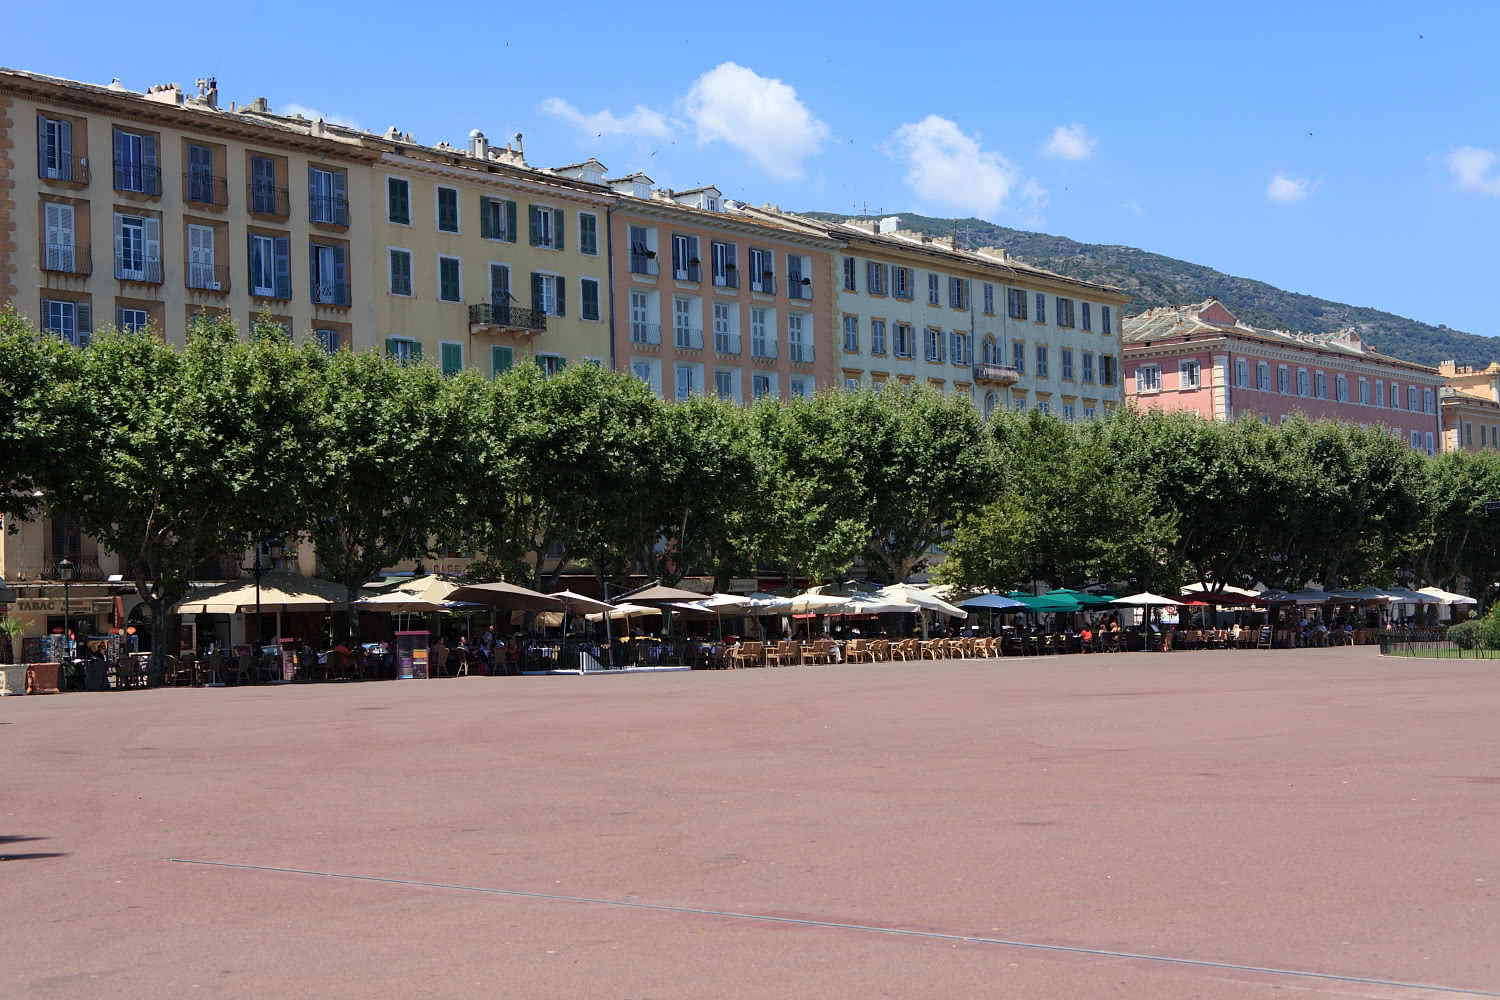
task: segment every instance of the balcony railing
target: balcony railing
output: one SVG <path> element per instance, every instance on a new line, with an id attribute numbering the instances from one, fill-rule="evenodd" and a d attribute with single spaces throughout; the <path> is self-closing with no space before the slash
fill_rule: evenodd
<path id="1" fill-rule="evenodd" d="M 982 362 L 974 366 L 973 378 L 977 382 L 1011 384 L 1019 381 L 1020 375 L 1015 367 L 992 362 Z"/>
<path id="2" fill-rule="evenodd" d="M 469 305 L 469 321 L 471 328 L 491 328 L 538 333 L 546 331 L 546 314 L 532 309 L 522 308 L 507 304 L 481 303 Z"/>
<path id="3" fill-rule="evenodd" d="M 159 168 L 145 166 L 138 162 L 116 160 L 114 164 L 114 190 L 139 193 L 158 197 L 161 192 L 161 172 Z"/>
<path id="4" fill-rule="evenodd" d="M 763 274 L 751 279 L 751 288 L 752 292 L 759 292 L 770 295 L 774 295 L 776 290 L 775 277 L 773 274 Z"/>
<path id="5" fill-rule="evenodd" d="M 674 327 L 674 344 L 677 348 L 702 350 L 703 345 L 703 330 L 685 327 Z"/>
<path id="6" fill-rule="evenodd" d="M 674 266 L 674 279 L 679 280 L 695 282 L 701 282 L 701 264 L 688 261 L 682 267 L 678 268 Z"/>
<path id="7" fill-rule="evenodd" d="M 347 282 L 329 282 L 313 281 L 310 286 L 311 292 L 311 301 L 316 304 L 345 307 L 350 306 L 350 294 Z"/>
<path id="8" fill-rule="evenodd" d="M 752 356 L 757 358 L 770 359 L 775 359 L 777 356 L 776 343 L 771 340 L 752 339 Z"/>
<path id="9" fill-rule="evenodd" d="M 713 279 L 713 284 L 718 287 L 733 288 L 739 288 L 739 281 L 737 269 L 733 265 L 729 265 L 723 272 L 714 274 Z"/>
<path id="10" fill-rule="evenodd" d="M 157 284 L 162 283 L 162 262 L 160 256 L 149 256 L 136 254 L 116 253 L 114 259 L 114 275 L 117 280 Z"/>
<path id="11" fill-rule="evenodd" d="M 250 214 L 285 219 L 290 217 L 289 194 L 287 189 L 253 181 L 247 188 Z"/>
<path id="12" fill-rule="evenodd" d="M 9 570 L 11 581 L 61 581 L 61 576 L 58 567 L 63 557 L 46 555 L 40 564 L 23 564 L 12 566 Z M 68 556 L 73 566 L 73 582 L 96 582 L 105 580 L 107 575 L 102 569 L 96 557 Z"/>
<path id="13" fill-rule="evenodd" d="M 184 200 L 190 203 L 222 208 L 228 206 L 227 181 L 225 177 L 217 176 L 201 171 L 189 171 L 184 173 Z"/>
<path id="14" fill-rule="evenodd" d="M 630 251 L 629 267 L 630 273 L 651 276 L 659 275 L 659 263 L 655 256 L 647 252 Z"/>
<path id="15" fill-rule="evenodd" d="M 344 227 L 349 224 L 347 197 L 334 195 L 312 196 L 309 202 L 309 222 Z"/>
<path id="16" fill-rule="evenodd" d="M 659 323 L 631 322 L 631 342 L 636 344 L 657 345 L 661 344 L 661 329 Z"/>
<path id="17" fill-rule="evenodd" d="M 812 345 L 797 342 L 793 342 L 788 344 L 788 360 L 795 363 L 812 363 L 814 359 L 814 349 Z"/>
<path id="18" fill-rule="evenodd" d="M 38 177 L 45 180 L 84 185 L 90 183 L 90 173 L 88 164 L 81 157 L 59 157 L 50 167 L 43 159 L 38 162 Z"/>
<path id="19" fill-rule="evenodd" d="M 811 301 L 813 297 L 813 291 L 810 279 L 791 276 L 788 282 L 788 297 L 795 300 Z"/>
<path id="20" fill-rule="evenodd" d="M 714 349 L 717 353 L 738 355 L 741 351 L 740 344 L 740 339 L 738 335 L 716 333 L 714 337 Z"/>
<path id="21" fill-rule="evenodd" d="M 212 292 L 225 293 L 230 292 L 230 274 L 228 266 L 222 266 L 189 261 L 185 263 L 186 284 L 189 289 Z"/>
<path id="22" fill-rule="evenodd" d="M 92 274 L 92 263 L 90 248 L 64 245 L 47 244 L 43 261 L 45 271 L 86 276 Z"/>

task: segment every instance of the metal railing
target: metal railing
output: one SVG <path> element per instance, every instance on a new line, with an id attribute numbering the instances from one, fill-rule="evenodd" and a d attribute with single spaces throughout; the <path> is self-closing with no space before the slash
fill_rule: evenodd
<path id="1" fill-rule="evenodd" d="M 674 327 L 674 344 L 677 348 L 702 350 L 703 345 L 703 330 L 685 327 Z"/>
<path id="2" fill-rule="evenodd" d="M 89 166 L 81 157 L 59 158 L 55 166 L 49 167 L 40 158 L 38 164 L 38 177 L 45 180 L 86 185 L 91 181 Z"/>
<path id="3" fill-rule="evenodd" d="M 189 289 L 225 293 L 230 292 L 230 273 L 228 265 L 214 265 L 188 261 L 185 265 L 186 285 Z"/>
<path id="4" fill-rule="evenodd" d="M 694 282 L 701 282 L 701 264 L 689 262 L 684 267 L 678 268 L 674 267 L 673 275 L 675 280 L 689 281 Z"/>
<path id="5" fill-rule="evenodd" d="M 92 271 L 92 261 L 90 248 L 62 245 L 48 244 L 45 249 L 43 266 L 46 271 L 79 275 L 90 275 Z"/>
<path id="6" fill-rule="evenodd" d="M 713 284 L 718 287 L 733 288 L 739 288 L 739 281 L 737 269 L 733 265 L 729 265 L 723 273 L 718 273 L 713 276 Z"/>
<path id="7" fill-rule="evenodd" d="M 132 192 L 155 196 L 161 195 L 161 172 L 159 168 L 145 166 L 139 162 L 115 160 L 114 165 L 114 190 Z"/>
<path id="8" fill-rule="evenodd" d="M 346 196 L 333 195 L 311 196 L 309 202 L 309 222 L 323 224 L 343 227 L 348 225 L 348 208 Z"/>
<path id="9" fill-rule="evenodd" d="M 350 305 L 350 294 L 347 282 L 326 282 L 314 281 L 310 283 L 311 301 L 316 304 L 346 307 Z"/>
<path id="10" fill-rule="evenodd" d="M 1013 383 L 1019 381 L 1020 375 L 1015 367 L 992 362 L 982 362 L 974 366 L 974 380 L 980 382 L 993 382 L 1005 384 Z"/>
<path id="11" fill-rule="evenodd" d="M 757 278 L 752 278 L 751 283 L 751 291 L 771 295 L 775 294 L 776 286 L 774 274 L 763 274 Z"/>
<path id="12" fill-rule="evenodd" d="M 46 556 L 40 564 L 23 564 L 10 567 L 8 571 L 11 581 L 61 581 L 59 566 L 63 556 Z M 100 566 L 97 557 L 67 556 L 73 565 L 73 582 L 96 582 L 105 580 L 107 575 Z"/>
<path id="13" fill-rule="evenodd" d="M 654 345 L 659 345 L 661 341 L 661 329 L 659 323 L 632 322 L 630 333 L 632 343 Z"/>
<path id="14" fill-rule="evenodd" d="M 776 341 L 768 339 L 760 339 L 752 338 L 752 356 L 758 358 L 773 359 L 777 358 Z"/>
<path id="15" fill-rule="evenodd" d="M 740 340 L 739 336 L 735 334 L 729 334 L 715 333 L 714 338 L 714 349 L 717 353 L 737 355 L 741 353 Z"/>
<path id="16" fill-rule="evenodd" d="M 117 280 L 157 284 L 163 283 L 161 256 L 151 256 L 123 253 L 116 253 L 114 257 L 114 275 Z"/>
<path id="17" fill-rule="evenodd" d="M 287 189 L 252 181 L 247 187 L 250 214 L 285 219 L 290 217 L 289 193 Z"/>
<path id="18" fill-rule="evenodd" d="M 469 322 L 471 326 L 488 326 L 512 329 L 532 330 L 542 332 L 546 330 L 546 314 L 535 310 L 517 307 L 508 304 L 481 303 L 469 305 Z"/>
<path id="19" fill-rule="evenodd" d="M 788 297 L 795 300 L 811 301 L 813 297 L 813 290 L 809 278 L 800 278 L 796 276 L 790 276 L 788 282 Z"/>
<path id="20" fill-rule="evenodd" d="M 651 276 L 659 275 L 659 262 L 654 256 L 648 253 L 641 253 L 632 250 L 629 256 L 629 273 Z"/>
<path id="21" fill-rule="evenodd" d="M 812 344 L 797 342 L 790 342 L 788 346 L 788 360 L 795 363 L 812 363 L 814 359 L 814 349 Z"/>
<path id="22" fill-rule="evenodd" d="M 183 190 L 185 202 L 223 208 L 228 205 L 227 178 L 200 171 L 188 171 L 183 174 L 184 182 Z"/>

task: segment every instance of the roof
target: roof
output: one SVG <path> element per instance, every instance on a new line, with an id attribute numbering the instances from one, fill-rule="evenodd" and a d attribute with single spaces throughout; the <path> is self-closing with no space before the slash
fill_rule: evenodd
<path id="1" fill-rule="evenodd" d="M 1207 336 L 1230 336 L 1259 341 L 1270 345 L 1309 349 L 1352 359 L 1360 359 L 1399 366 L 1437 376 L 1436 368 L 1381 354 L 1363 340 L 1353 327 L 1324 333 L 1297 332 L 1255 327 L 1238 319 L 1215 297 L 1195 304 L 1154 308 L 1124 320 L 1121 329 L 1121 341 L 1125 344 L 1139 344 Z"/>
<path id="2" fill-rule="evenodd" d="M 712 191 L 716 193 L 722 194 L 721 190 L 712 185 L 709 185 L 688 189 L 669 192 L 675 197 Z"/>

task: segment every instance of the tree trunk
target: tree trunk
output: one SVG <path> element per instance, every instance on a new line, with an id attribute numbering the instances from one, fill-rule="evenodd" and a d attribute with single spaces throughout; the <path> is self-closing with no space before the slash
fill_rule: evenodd
<path id="1" fill-rule="evenodd" d="M 147 602 L 152 611 L 152 654 L 148 671 L 148 686 L 153 687 L 161 686 L 165 683 L 166 657 L 173 654 L 174 644 L 178 641 L 177 628 L 180 624 L 180 616 L 169 614 L 168 610 L 170 606 L 162 596 L 148 594 Z"/>

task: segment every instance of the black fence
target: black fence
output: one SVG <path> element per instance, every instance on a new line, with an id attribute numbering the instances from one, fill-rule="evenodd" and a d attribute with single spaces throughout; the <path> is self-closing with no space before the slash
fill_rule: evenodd
<path id="1" fill-rule="evenodd" d="M 190 203 L 222 208 L 228 206 L 227 178 L 200 171 L 184 172 L 184 200 Z"/>
<path id="2" fill-rule="evenodd" d="M 261 183 L 252 182 L 247 188 L 250 214 L 285 219 L 290 216 L 289 194 L 288 189 Z"/>
<path id="3" fill-rule="evenodd" d="M 126 160 L 115 160 L 114 165 L 114 190 L 139 193 L 158 197 L 161 193 L 161 172 L 159 168 L 146 166 L 138 162 Z"/>
<path id="4" fill-rule="evenodd" d="M 488 326 L 532 330 L 542 332 L 546 330 L 546 314 L 535 310 L 513 306 L 508 304 L 480 303 L 469 305 L 469 322 L 471 326 Z"/>

